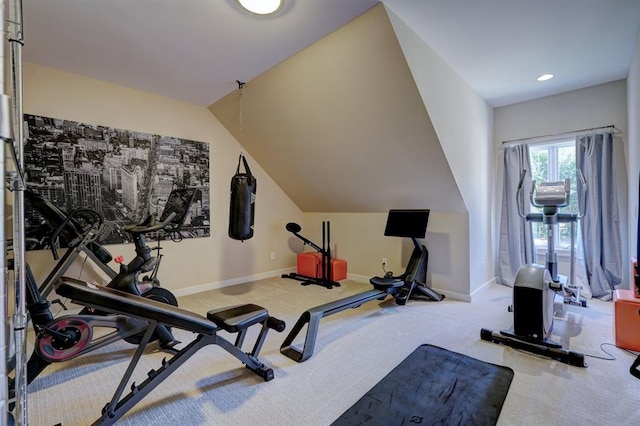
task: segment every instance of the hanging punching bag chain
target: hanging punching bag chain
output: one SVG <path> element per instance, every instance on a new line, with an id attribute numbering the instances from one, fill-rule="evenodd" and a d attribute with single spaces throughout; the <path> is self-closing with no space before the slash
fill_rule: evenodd
<path id="1" fill-rule="evenodd" d="M 244 125 L 243 120 L 244 122 L 243 99 L 243 91 L 245 83 L 238 80 L 235 81 L 238 83 L 239 97 L 239 130 L 240 134 L 239 137 L 239 141 L 242 148 L 243 146 L 243 137 Z"/>
<path id="2" fill-rule="evenodd" d="M 229 236 L 233 239 L 243 241 L 252 238 L 254 233 L 255 203 L 255 197 L 257 185 L 256 179 L 252 174 L 246 159 L 241 151 L 238 161 L 236 172 L 231 181 L 230 217 L 229 220 Z M 244 126 L 243 95 L 243 88 L 245 83 L 236 80 L 238 84 L 239 94 L 239 131 L 240 129 L 239 141 L 242 149 Z M 244 166 L 244 174 L 240 170 L 241 166 Z"/>

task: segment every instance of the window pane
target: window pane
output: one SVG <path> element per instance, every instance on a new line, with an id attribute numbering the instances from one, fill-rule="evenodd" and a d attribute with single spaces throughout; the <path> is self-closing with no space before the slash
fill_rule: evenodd
<path id="1" fill-rule="evenodd" d="M 548 180 L 549 172 L 549 148 L 538 148 L 530 150 L 530 158 L 532 171 L 531 176 L 537 185 Z M 547 242 L 547 228 L 541 223 L 534 222 L 532 225 L 533 238 L 536 246 L 546 246 Z M 532 207 L 532 212 L 542 212 L 541 208 Z M 530 194 L 526 194 L 527 197 Z"/>
<path id="2" fill-rule="evenodd" d="M 558 175 L 561 180 L 570 179 L 570 202 L 568 206 L 560 209 L 561 212 L 569 212 L 578 213 L 576 171 L 575 144 L 570 145 L 564 146 L 558 148 Z M 571 225 L 568 223 L 559 225 L 559 235 L 558 248 L 570 249 L 571 239 Z"/>
<path id="3" fill-rule="evenodd" d="M 558 210 L 562 212 L 578 212 L 576 176 L 575 145 L 574 141 L 563 141 L 556 144 L 532 147 L 530 151 L 531 166 L 532 170 L 531 176 L 537 186 L 544 181 L 570 179 L 570 192 L 569 205 Z M 555 231 L 555 244 L 558 249 L 570 249 L 571 237 L 571 227 L 569 223 L 558 225 Z M 548 233 L 546 225 L 539 223 L 533 223 L 532 228 L 536 246 L 546 249 Z M 541 208 L 532 207 L 532 212 L 542 212 Z"/>
<path id="4" fill-rule="evenodd" d="M 538 149 L 530 151 L 530 157 L 532 169 L 531 174 L 532 179 L 538 183 L 543 182 L 548 180 L 549 173 L 548 172 L 549 168 L 548 163 L 549 153 L 548 149 Z"/>

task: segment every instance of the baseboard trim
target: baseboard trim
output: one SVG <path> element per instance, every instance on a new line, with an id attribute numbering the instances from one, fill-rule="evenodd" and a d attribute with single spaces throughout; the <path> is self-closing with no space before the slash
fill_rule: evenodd
<path id="1" fill-rule="evenodd" d="M 491 285 L 496 284 L 497 284 L 497 277 L 493 277 L 488 281 L 486 282 L 473 292 L 471 293 L 470 298 L 470 302 L 473 302 L 474 297 L 476 297 L 480 294 L 488 289 Z"/>
<path id="2" fill-rule="evenodd" d="M 173 290 L 170 291 L 177 297 L 185 296 L 189 295 L 236 285 L 274 277 L 278 277 L 284 274 L 295 272 L 296 268 L 288 268 L 256 274 L 248 276 L 239 277 L 226 280 L 220 281 L 189 287 Z"/>
<path id="3" fill-rule="evenodd" d="M 469 295 L 464 293 L 455 292 L 438 288 L 433 288 L 433 290 L 445 296 L 445 300 L 454 300 L 466 302 L 471 302 L 471 299 Z"/>
<path id="4" fill-rule="evenodd" d="M 369 283 L 371 278 L 370 276 L 364 276 L 356 274 L 348 273 L 347 274 L 347 278 L 350 280 L 363 283 Z"/>
<path id="5" fill-rule="evenodd" d="M 262 273 L 248 276 L 239 277 L 227 280 L 219 281 L 170 291 L 177 297 L 185 296 L 226 287 L 260 280 L 274 277 L 278 277 L 284 274 L 295 272 L 296 268 L 292 267 Z M 441 294 L 445 295 L 447 299 L 457 300 L 472 303 L 474 298 L 487 289 L 491 285 L 498 281 L 495 276 L 470 294 L 461 293 L 437 288 L 433 289 Z M 368 284 L 371 277 L 356 274 L 348 273 L 347 278 L 354 281 Z"/>
<path id="6" fill-rule="evenodd" d="M 470 302 L 472 301 L 470 295 L 442 289 L 438 288 L 433 288 L 433 290 L 441 294 L 445 295 L 445 300 L 448 299 Z M 348 273 L 348 278 L 354 281 L 365 283 L 369 283 L 371 277 Z M 483 289 L 487 285 L 492 281 L 489 281 L 482 286 Z"/>

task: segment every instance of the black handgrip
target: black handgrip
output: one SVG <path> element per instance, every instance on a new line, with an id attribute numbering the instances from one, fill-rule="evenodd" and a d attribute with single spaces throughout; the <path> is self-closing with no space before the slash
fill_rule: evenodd
<path id="1" fill-rule="evenodd" d="M 153 220 L 151 220 L 151 217 L 144 222 L 140 224 L 134 225 L 125 229 L 128 232 L 132 234 L 144 234 L 152 232 L 157 230 L 164 229 L 175 218 L 176 214 L 175 212 L 171 212 L 162 222 L 155 222 L 155 216 Z"/>
<path id="2" fill-rule="evenodd" d="M 267 320 L 267 327 L 273 329 L 278 332 L 280 332 L 284 331 L 286 327 L 286 323 L 285 322 L 274 317 L 270 316 Z"/>

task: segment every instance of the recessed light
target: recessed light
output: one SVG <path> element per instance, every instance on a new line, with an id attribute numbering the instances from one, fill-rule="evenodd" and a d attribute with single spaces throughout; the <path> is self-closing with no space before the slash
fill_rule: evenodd
<path id="1" fill-rule="evenodd" d="M 551 79 L 555 76 L 553 75 L 555 74 L 549 73 L 541 75 L 537 79 L 537 81 L 546 81 Z"/>
<path id="2" fill-rule="evenodd" d="M 261 15 L 267 15 L 275 13 L 281 9 L 284 3 L 284 0 L 236 0 L 239 5 L 243 8 L 250 12 Z"/>

